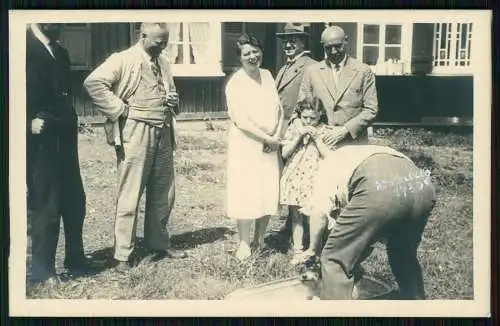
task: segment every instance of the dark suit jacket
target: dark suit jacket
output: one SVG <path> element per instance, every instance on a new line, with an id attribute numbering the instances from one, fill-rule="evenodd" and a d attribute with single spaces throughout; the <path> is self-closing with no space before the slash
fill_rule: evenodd
<path id="1" fill-rule="evenodd" d="M 55 122 L 59 123 L 72 122 L 76 119 L 76 115 L 72 107 L 69 96 L 70 92 L 70 82 L 69 78 L 70 70 L 70 62 L 68 53 L 64 48 L 57 44 L 53 46 L 54 50 L 55 60 L 42 43 L 38 40 L 30 29 L 27 32 L 26 45 L 26 87 L 27 125 L 29 131 L 30 121 L 36 117 L 44 118 L 48 124 L 54 125 Z"/>
<path id="2" fill-rule="evenodd" d="M 375 76 L 368 66 L 350 57 L 348 57 L 340 75 L 338 86 L 334 88 L 334 78 L 329 64 L 324 60 L 312 65 L 307 68 L 302 79 L 299 96 L 299 100 L 308 99 L 318 103 L 319 107 L 324 109 L 327 116 L 329 124 L 335 126 L 344 126 L 348 129 L 349 133 L 344 143 L 363 143 L 368 141 L 367 128 L 377 116 L 378 112 L 378 100 L 375 80 Z"/>
<path id="3" fill-rule="evenodd" d="M 283 107 L 285 120 L 286 122 L 290 118 L 296 106 L 301 82 L 305 68 L 317 62 L 306 54 L 302 55 L 288 69 L 286 64 L 279 69 L 276 78 L 276 84 L 281 103 Z"/>

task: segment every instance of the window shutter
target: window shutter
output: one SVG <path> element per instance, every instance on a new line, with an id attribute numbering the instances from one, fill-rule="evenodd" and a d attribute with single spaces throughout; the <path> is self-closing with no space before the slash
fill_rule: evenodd
<path id="1" fill-rule="evenodd" d="M 316 60 L 320 61 L 324 59 L 324 53 L 323 48 L 320 42 L 321 33 L 322 33 L 325 27 L 324 23 L 311 23 L 310 31 L 311 35 L 309 45 L 309 49 L 311 52 L 311 57 Z"/>
<path id="2" fill-rule="evenodd" d="M 432 72 L 433 64 L 433 55 L 434 29 L 434 23 L 414 23 L 413 26 L 412 54 L 411 63 L 411 69 L 413 74 L 427 74 Z"/>
<path id="3" fill-rule="evenodd" d="M 65 24 L 61 34 L 61 42 L 68 52 L 71 63 L 71 68 L 74 70 L 81 70 L 90 69 L 91 65 L 91 50 L 92 46 L 91 39 L 91 30 L 89 24 L 69 23 L 70 24 Z"/>
<path id="4" fill-rule="evenodd" d="M 130 25 L 127 23 L 96 23 L 92 25 L 92 53 L 94 67 L 95 66 L 99 65 L 107 59 L 112 53 L 123 50 L 130 46 Z"/>
<path id="5" fill-rule="evenodd" d="M 222 24 L 222 53 L 223 71 L 230 74 L 240 66 L 240 64 L 236 52 L 235 45 L 238 38 L 244 31 L 244 22 L 226 22 Z"/>

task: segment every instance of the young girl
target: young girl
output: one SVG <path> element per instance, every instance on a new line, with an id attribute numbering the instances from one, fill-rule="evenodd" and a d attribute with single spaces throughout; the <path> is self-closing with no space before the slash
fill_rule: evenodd
<path id="1" fill-rule="evenodd" d="M 299 210 L 302 206 L 307 204 L 313 189 L 314 177 L 319 165 L 319 160 L 326 155 L 328 148 L 321 140 L 323 131 L 325 131 L 327 127 L 322 115 L 308 102 L 303 102 L 298 105 L 297 111 L 298 117 L 288 128 L 282 142 L 282 156 L 286 162 L 280 182 L 280 204 L 289 206 L 289 211 L 292 223 L 293 257 L 291 263 L 294 265 L 300 263 L 303 259 L 304 251 L 308 246 L 302 242 L 304 232 L 303 225 L 308 222 L 307 217 L 301 214 Z"/>

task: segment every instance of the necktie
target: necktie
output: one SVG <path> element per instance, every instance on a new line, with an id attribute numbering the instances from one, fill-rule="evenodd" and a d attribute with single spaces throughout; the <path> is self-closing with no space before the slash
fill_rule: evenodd
<path id="1" fill-rule="evenodd" d="M 338 88 L 339 80 L 340 70 L 340 66 L 339 64 L 335 64 L 333 68 L 333 73 L 335 85 L 336 90 Z"/>
<path id="2" fill-rule="evenodd" d="M 151 58 L 151 65 L 152 71 L 153 73 L 156 78 L 160 79 L 161 75 L 161 73 L 160 68 L 158 63 L 157 58 Z"/>

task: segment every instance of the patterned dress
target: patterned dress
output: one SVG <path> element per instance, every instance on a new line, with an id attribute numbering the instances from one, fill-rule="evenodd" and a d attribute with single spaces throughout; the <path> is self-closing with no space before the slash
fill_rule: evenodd
<path id="1" fill-rule="evenodd" d="M 293 153 L 288 158 L 285 165 L 280 182 L 280 203 L 283 205 L 293 205 L 301 207 L 307 204 L 310 196 L 313 190 L 314 178 L 319 166 L 320 155 L 316 146 L 311 140 L 305 145 L 303 137 L 299 142 Z M 293 141 L 299 134 L 296 124 L 291 124 L 287 130 L 283 141 L 283 145 Z M 316 130 L 321 134 L 325 129 L 326 125 L 319 125 Z"/>

